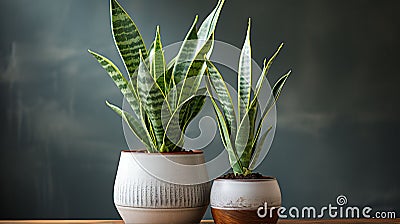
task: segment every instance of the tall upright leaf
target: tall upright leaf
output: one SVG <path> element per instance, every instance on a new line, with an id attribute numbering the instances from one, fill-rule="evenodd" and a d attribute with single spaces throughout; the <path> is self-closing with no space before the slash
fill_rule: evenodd
<path id="1" fill-rule="evenodd" d="M 282 42 L 276 51 L 271 57 L 268 61 L 269 62 L 264 61 L 264 66 L 262 72 L 262 73 L 259 78 L 256 85 L 256 89 L 252 103 L 252 105 L 254 101 L 257 101 L 257 98 L 261 89 L 262 89 L 263 84 L 266 80 L 268 73 L 269 70 L 271 66 L 278 54 L 282 48 L 284 44 Z"/>
<path id="2" fill-rule="evenodd" d="M 234 107 L 231 96 L 224 80 L 222 76 L 212 62 L 206 59 L 207 67 L 208 82 L 210 82 L 212 87 L 215 91 L 221 106 L 225 120 L 226 120 L 228 127 L 229 135 L 231 136 L 235 136 L 236 132 L 236 117 L 234 109 Z"/>
<path id="3" fill-rule="evenodd" d="M 239 125 L 235 138 L 234 144 L 237 151 L 237 153 L 244 167 L 248 167 L 248 165 L 250 161 L 250 153 L 251 153 L 248 147 L 247 146 L 249 141 L 252 142 L 253 137 L 254 137 L 250 131 L 252 122 L 254 122 L 249 119 L 249 113 L 245 113 L 245 115 L 242 119 Z"/>
<path id="4" fill-rule="evenodd" d="M 199 42 L 198 49 L 200 49 L 203 44 L 203 42 L 209 40 L 210 36 L 214 33 L 215 28 L 219 18 L 220 13 L 224 4 L 225 0 L 219 0 L 217 5 L 214 9 L 207 17 L 203 22 L 200 27 L 198 31 L 198 36 Z M 211 54 L 211 52 L 213 48 L 214 43 L 212 41 L 211 45 L 210 50 L 207 54 L 207 58 L 209 58 Z"/>
<path id="5" fill-rule="evenodd" d="M 176 58 L 173 58 L 167 65 L 166 69 L 165 76 L 164 80 L 169 80 L 169 82 L 164 84 L 167 86 L 167 93 L 166 97 L 172 111 L 175 109 L 175 103 L 177 99 L 177 91 L 173 76 L 174 75 L 172 75 L 176 60 Z"/>
<path id="6" fill-rule="evenodd" d="M 178 92 L 178 96 L 177 105 L 181 104 L 181 102 L 185 101 L 188 97 L 196 93 L 201 83 L 204 72 L 206 67 L 204 59 L 211 48 L 212 44 L 214 40 L 214 35 L 211 35 L 209 39 L 198 52 L 193 60 L 190 62 L 188 70 L 181 84 L 183 85 L 178 85 L 178 91 L 180 88 L 180 92 Z"/>
<path id="7" fill-rule="evenodd" d="M 198 33 L 198 35 L 199 39 L 204 41 L 208 40 L 211 34 L 214 33 L 215 28 L 218 21 L 219 16 L 223 5 L 224 5 L 225 0 L 219 0 L 216 7 L 214 9 L 207 17 L 203 22 L 200 27 Z"/>
<path id="8" fill-rule="evenodd" d="M 132 78 L 133 86 L 136 86 L 136 71 L 140 63 L 139 50 L 141 50 L 143 57 L 147 58 L 148 53 L 144 42 L 140 33 L 137 27 L 131 18 L 116 0 L 110 0 L 110 9 L 111 23 L 114 40 L 117 47 L 120 55 L 124 62 L 125 67 L 129 74 Z"/>
<path id="9" fill-rule="evenodd" d="M 274 60 L 279 52 L 283 46 L 282 43 L 277 50 L 273 55 L 268 61 L 268 63 L 264 62 L 264 67 L 261 75 L 257 83 L 255 92 L 252 100 L 249 107 L 246 111 L 246 113 L 240 124 L 235 143 L 238 151 L 238 153 L 241 157 L 242 163 L 244 167 L 249 167 L 251 161 L 250 160 L 254 153 L 253 143 L 255 139 L 255 133 L 257 114 L 259 109 L 258 106 L 258 98 L 259 94 L 264 82 L 266 81 L 266 77 L 271 66 Z M 248 136 L 247 140 L 244 136 Z"/>
<path id="10" fill-rule="evenodd" d="M 217 122 L 219 127 L 220 135 L 224 144 L 226 150 L 227 150 L 230 162 L 230 164 L 233 169 L 235 173 L 244 173 L 244 168 L 241 163 L 240 158 L 237 153 L 236 149 L 230 138 L 230 134 L 228 128 L 227 122 L 226 122 L 224 117 L 215 100 L 212 96 L 213 96 L 212 91 L 212 87 L 211 87 L 209 82 L 206 82 L 206 84 L 207 90 L 210 96 L 210 99 L 213 105 L 214 110 L 217 116 Z M 206 69 L 207 74 L 208 73 L 208 69 Z M 209 74 L 206 76 L 210 76 Z"/>
<path id="11" fill-rule="evenodd" d="M 236 134 L 235 141 L 235 145 L 236 149 L 244 167 L 248 167 L 251 159 L 252 152 L 251 150 L 255 135 L 255 129 L 257 117 L 258 110 L 258 106 L 254 106 L 256 107 L 250 107 L 246 112 L 240 123 Z M 258 105 L 258 102 L 255 104 Z"/>
<path id="12" fill-rule="evenodd" d="M 215 28 L 224 0 L 220 0 L 217 6 L 200 27 L 200 42 L 198 38 L 196 26 L 197 16 L 187 35 L 178 54 L 170 63 L 166 65 L 162 46 L 159 27 L 157 29 L 155 38 L 148 52 L 141 35 L 136 25 L 131 18 L 116 0 L 110 0 L 110 12 L 112 31 L 114 41 L 129 76 L 128 81 L 112 62 L 98 54 L 91 52 L 107 72 L 121 91 L 133 109 L 136 116 L 132 116 L 125 111 L 107 102 L 108 106 L 123 118 L 137 137 L 144 143 L 149 152 L 179 151 L 183 145 L 183 137 L 187 126 L 198 113 L 203 106 L 205 101 L 204 89 L 198 90 L 206 67 L 203 59 L 210 56 L 213 43 Z M 168 123 L 166 127 L 172 134 L 172 139 L 178 141 L 172 141 L 164 128 L 164 123 Z"/>
<path id="13" fill-rule="evenodd" d="M 161 119 L 161 111 L 163 106 L 168 108 L 168 103 L 166 102 L 165 97 L 162 91 L 149 71 L 140 52 L 140 63 L 138 71 L 137 84 L 138 91 L 141 103 L 145 111 L 148 116 L 153 128 L 154 134 L 157 142 L 157 146 L 161 146 L 163 142 L 164 130 L 163 125 Z"/>
<path id="14" fill-rule="evenodd" d="M 252 61 L 251 56 L 250 33 L 250 20 L 249 18 L 247 33 L 246 37 L 240 56 L 239 60 L 238 83 L 238 105 L 240 105 L 240 110 L 238 111 L 239 115 L 238 116 L 240 121 L 242 120 L 245 114 L 250 102 L 251 86 L 252 86 L 251 81 L 251 74 L 252 70 L 251 65 Z"/>
<path id="15" fill-rule="evenodd" d="M 183 42 L 176 58 L 176 60 L 172 73 L 173 78 L 176 85 L 178 85 L 183 81 L 190 66 L 191 62 L 195 57 L 197 53 L 197 45 L 198 43 L 197 38 L 197 34 L 196 25 L 198 18 L 198 16 L 196 16 L 194 21 L 190 29 Z M 180 92 L 180 88 L 177 89 L 178 95 Z"/>
<path id="16" fill-rule="evenodd" d="M 279 79 L 278 80 L 274 85 L 272 89 L 272 93 L 271 96 L 270 96 L 265 109 L 264 110 L 260 120 L 258 124 L 257 129 L 254 140 L 253 145 L 257 144 L 258 139 L 262 128 L 263 123 L 269 112 L 275 104 L 277 101 L 281 93 L 283 87 L 285 83 L 291 72 L 292 71 L 289 71 Z"/>
<path id="17" fill-rule="evenodd" d="M 166 75 L 165 80 L 169 80 L 168 82 L 169 86 L 169 90 L 172 85 L 175 85 L 173 81 L 175 81 L 172 78 L 172 74 L 176 61 L 176 57 L 174 58 L 167 64 L 166 69 L 166 73 L 165 73 Z"/>
<path id="18" fill-rule="evenodd" d="M 164 94 L 168 93 L 167 92 L 167 84 L 171 80 L 166 80 L 165 71 L 166 70 L 165 65 L 164 52 L 163 52 L 161 40 L 160 35 L 160 31 L 159 26 L 157 26 L 156 35 L 153 45 L 154 46 L 151 52 L 150 53 L 150 61 L 151 65 L 150 70 L 159 87 L 160 87 Z"/>
<path id="19" fill-rule="evenodd" d="M 178 96 L 177 103 L 178 104 L 186 100 L 187 97 L 180 95 L 187 93 L 182 89 L 186 86 L 192 86 L 191 83 L 183 84 L 179 85 L 179 83 L 187 81 L 185 79 L 199 75 L 201 75 L 194 80 L 194 87 L 188 95 L 190 95 L 196 92 L 198 87 L 198 83 L 205 70 L 205 66 L 203 62 L 203 54 L 207 55 L 207 59 L 210 56 L 213 45 L 214 32 L 224 1 L 225 0 L 219 0 L 218 4 L 202 23 L 198 33 L 196 29 L 196 23 L 193 24 L 181 47 L 176 59 L 175 66 L 173 71 L 174 81 L 177 86 L 177 92 Z"/>

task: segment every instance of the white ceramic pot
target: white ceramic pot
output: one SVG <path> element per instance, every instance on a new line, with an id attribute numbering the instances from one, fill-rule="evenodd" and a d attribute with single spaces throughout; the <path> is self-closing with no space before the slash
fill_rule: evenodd
<path id="1" fill-rule="evenodd" d="M 263 223 L 276 223 L 278 218 L 277 214 L 277 210 L 281 205 L 281 194 L 279 185 L 276 179 L 271 177 L 266 179 L 216 179 L 213 184 L 211 192 L 211 207 L 213 216 L 216 224 L 249 224 L 254 223 L 258 224 Z M 266 204 L 267 206 L 267 210 L 263 211 Z M 267 215 L 263 218 L 264 212 Z M 259 210 L 261 206 L 263 209 Z M 269 210 L 274 207 L 275 209 Z"/>
<path id="2" fill-rule="evenodd" d="M 203 217 L 209 203 L 210 185 L 205 167 L 200 165 L 205 163 L 204 155 L 201 151 L 172 153 L 147 153 L 143 151 L 122 151 L 115 181 L 114 188 L 114 203 L 118 211 L 125 223 L 199 223 Z"/>

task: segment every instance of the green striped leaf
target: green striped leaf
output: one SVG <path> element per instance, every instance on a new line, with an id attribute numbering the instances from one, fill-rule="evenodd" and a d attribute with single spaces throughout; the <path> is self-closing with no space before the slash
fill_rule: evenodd
<path id="1" fill-rule="evenodd" d="M 262 125 L 269 112 L 275 104 L 277 101 L 281 93 L 283 87 L 287 79 L 291 73 L 291 71 L 289 71 L 279 79 L 278 80 L 274 85 L 272 89 L 272 93 L 267 102 L 267 105 L 261 116 L 261 118 L 258 124 L 257 130 L 256 133 L 252 146 L 253 149 L 254 147 L 254 145 L 257 144 L 258 139 L 262 128 Z"/>
<path id="2" fill-rule="evenodd" d="M 157 152 L 159 149 L 159 147 L 157 145 L 157 141 L 155 136 L 153 127 L 149 117 L 146 112 L 144 108 L 142 103 L 140 103 L 140 112 L 141 116 L 140 117 L 140 121 L 143 127 L 146 127 L 145 131 L 149 137 L 149 141 L 151 142 Z M 152 149 L 148 149 L 149 152 L 152 152 Z"/>
<path id="3" fill-rule="evenodd" d="M 219 102 L 220 102 L 224 117 L 227 123 L 229 135 L 231 136 L 235 136 L 236 134 L 236 117 L 234 109 L 234 107 L 231 96 L 224 80 L 222 76 L 212 62 L 208 60 L 206 60 L 207 68 L 208 68 L 207 72 L 208 80 L 215 91 L 217 97 Z"/>
<path id="4" fill-rule="evenodd" d="M 140 52 L 140 63 L 138 71 L 137 83 L 137 87 L 141 103 L 152 125 L 152 126 L 157 144 L 160 148 L 163 142 L 164 130 L 161 119 L 161 111 L 163 106 L 168 107 L 168 102 L 164 106 L 165 97 L 162 91 L 149 71 Z"/>
<path id="5" fill-rule="evenodd" d="M 184 41 L 178 54 L 173 72 L 174 81 L 177 86 L 178 100 L 176 104 L 178 105 L 187 99 L 187 97 L 196 92 L 205 70 L 204 60 L 203 62 L 204 55 L 210 56 L 213 45 L 214 32 L 224 1 L 225 0 L 220 0 L 214 9 L 207 17 L 200 26 L 199 33 L 197 33 L 196 27 L 197 17 Z M 188 83 L 179 85 L 179 83 L 184 82 L 189 78 L 198 76 L 200 73 L 200 76 L 195 79 L 190 79 Z M 189 87 L 193 87 L 189 92 L 184 89 Z"/>
<path id="6" fill-rule="evenodd" d="M 107 106 L 108 106 L 115 112 L 122 117 L 132 131 L 137 137 L 144 145 L 145 147 L 151 151 L 155 152 L 156 150 L 151 138 L 146 130 L 148 130 L 142 126 L 141 122 L 140 122 L 134 117 L 125 111 L 114 105 L 106 101 Z"/>
<path id="7" fill-rule="evenodd" d="M 251 150 L 252 144 L 255 136 L 255 132 L 257 117 L 259 109 L 259 105 L 257 100 L 255 103 L 255 106 L 250 107 L 247 112 L 249 119 L 250 125 L 249 134 L 250 138 L 248 140 L 246 147 L 247 150 L 248 148 L 250 152 Z M 250 158 L 250 155 L 246 154 L 246 158 Z"/>
<path id="8" fill-rule="evenodd" d="M 251 161 L 248 167 L 249 170 L 252 171 L 254 170 L 256 163 L 258 159 L 267 136 L 272 129 L 272 125 L 266 132 L 261 135 L 259 142 L 254 145 L 255 147 L 252 151 L 252 156 Z"/>
<path id="9" fill-rule="evenodd" d="M 186 129 L 189 124 L 198 114 L 201 110 L 205 102 L 206 96 L 206 88 L 201 88 L 203 89 L 199 89 L 199 90 L 193 98 L 184 104 L 183 103 L 182 108 L 180 112 L 180 119 L 181 131 L 182 129 L 184 134 L 186 130 Z"/>
<path id="10" fill-rule="evenodd" d="M 255 136 L 255 130 L 258 112 L 259 110 L 259 104 L 257 100 L 251 103 L 252 104 L 245 114 L 242 120 L 239 125 L 235 140 L 235 145 L 241 158 L 243 166 L 246 167 L 249 165 L 252 153 L 252 146 Z"/>
<path id="11" fill-rule="evenodd" d="M 172 71 L 174 68 L 176 60 L 176 58 L 174 58 L 167 64 L 167 68 L 165 72 L 165 83 L 166 83 L 168 87 L 167 89 L 169 90 L 171 87 L 171 85 L 176 85 L 171 81 L 173 81 L 172 76 Z"/>
<path id="12" fill-rule="evenodd" d="M 252 145 L 254 140 L 256 122 L 258 110 L 257 106 L 249 108 L 246 112 L 242 120 L 239 125 L 235 140 L 235 146 L 242 162 L 243 167 L 248 167 L 250 162 L 252 149 Z"/>
<path id="13" fill-rule="evenodd" d="M 154 51 L 154 41 L 153 41 L 150 46 L 148 50 L 148 51 L 150 55 L 150 52 Z M 157 25 L 157 27 L 158 27 L 158 26 Z"/>
<path id="14" fill-rule="evenodd" d="M 198 113 L 201 109 L 203 105 L 205 100 L 205 96 L 200 93 L 197 95 L 193 95 L 180 105 L 172 114 L 166 125 L 164 139 L 164 143 L 163 145 L 171 151 L 175 151 L 178 148 L 182 148 L 183 144 L 185 129 L 189 123 Z"/>
<path id="15" fill-rule="evenodd" d="M 246 113 L 239 125 L 234 144 L 237 151 L 237 153 L 244 167 L 247 167 L 249 163 L 250 157 L 251 149 L 250 147 L 250 151 L 246 144 L 250 141 L 252 142 L 253 137 L 250 132 L 251 126 L 251 122 L 252 122 L 249 118 L 248 113 Z"/>
<path id="16" fill-rule="evenodd" d="M 220 134 L 221 140 L 225 149 L 229 152 L 230 150 L 234 150 L 229 148 L 228 148 L 226 140 L 227 140 L 227 136 L 224 136 L 224 133 L 221 126 L 222 125 L 219 119 L 218 120 L 218 116 L 217 119 L 218 129 Z M 217 115 L 217 113 L 214 108 L 214 111 Z"/>
<path id="17" fill-rule="evenodd" d="M 203 22 L 200 27 L 198 31 L 198 35 L 199 43 L 198 48 L 202 48 L 201 47 L 204 43 L 204 41 L 208 41 L 211 35 L 213 35 L 219 18 L 220 13 L 224 4 L 225 0 L 219 0 L 217 5 L 214 9 L 207 17 Z M 209 52 L 207 52 L 207 58 L 209 58 L 212 52 L 213 46 L 214 46 L 214 42 L 212 42 L 211 45 Z"/>
<path id="18" fill-rule="evenodd" d="M 175 84 L 174 80 L 172 76 L 173 69 L 176 61 L 176 58 L 173 58 L 167 65 L 167 67 L 164 79 L 167 87 L 167 100 L 170 106 L 172 112 L 173 111 L 175 110 L 175 103 L 177 99 L 177 93 Z"/>
<path id="19" fill-rule="evenodd" d="M 203 75 L 206 69 L 205 60 L 207 54 L 210 50 L 213 42 L 214 40 L 214 35 L 211 35 L 210 38 L 203 46 L 196 55 L 194 60 L 192 60 L 189 66 L 189 69 L 186 74 L 181 87 L 180 89 L 180 93 L 178 99 L 178 105 L 192 95 L 196 93 L 201 83 Z"/>
<path id="20" fill-rule="evenodd" d="M 256 122 L 258 110 L 258 97 L 263 84 L 266 79 L 266 76 L 273 62 L 283 45 L 282 43 L 278 49 L 270 59 L 269 59 L 268 63 L 264 62 L 264 67 L 261 75 L 257 83 L 256 90 L 252 101 L 251 102 L 250 106 L 246 111 L 246 113 L 242 121 L 246 123 L 241 123 L 237 135 L 235 145 L 238 151 L 238 153 L 241 157 L 242 163 L 244 167 L 249 167 L 250 160 L 253 154 L 253 144 L 255 136 L 255 132 Z M 243 136 L 247 136 L 247 138 Z"/>
<path id="21" fill-rule="evenodd" d="M 148 53 L 144 42 L 140 33 L 137 27 L 131 18 L 116 0 L 110 0 L 110 9 L 111 23 L 114 40 L 127 71 L 130 77 L 132 78 L 133 86 L 136 86 L 136 71 L 140 63 L 139 50 L 141 50 L 143 57 L 147 58 Z"/>
<path id="22" fill-rule="evenodd" d="M 197 53 L 197 46 L 198 42 L 197 37 L 196 22 L 197 24 L 198 17 L 196 16 L 194 21 L 187 35 L 184 40 L 176 58 L 176 60 L 172 73 L 175 85 L 177 86 L 177 93 L 181 92 L 179 85 L 182 86 L 181 82 L 185 79 L 188 70 Z M 174 104 L 176 105 L 179 103 L 177 102 Z"/>
<path id="23" fill-rule="evenodd" d="M 212 95 L 212 87 L 211 87 L 209 82 L 206 82 L 206 86 L 209 96 L 210 94 L 210 99 L 213 105 L 214 110 L 217 116 L 217 119 L 221 138 L 226 150 L 227 150 L 230 162 L 230 164 L 233 169 L 234 173 L 244 173 L 244 168 L 241 164 L 240 158 L 237 153 L 236 149 L 232 143 L 230 138 L 230 134 L 228 129 L 228 125 L 226 121 L 225 120 L 224 116 Z M 206 69 L 206 72 L 209 73 L 208 69 Z"/>
<path id="24" fill-rule="evenodd" d="M 173 147 L 177 148 L 181 148 L 183 146 L 184 142 L 184 138 L 186 131 L 187 128 L 190 123 L 197 115 L 201 110 L 205 102 L 206 96 L 201 94 L 199 95 L 193 96 L 193 97 L 183 104 L 182 105 L 179 111 L 179 123 L 180 129 L 179 136 L 178 144 L 177 144 Z"/>
<path id="25" fill-rule="evenodd" d="M 179 116 L 179 110 L 175 110 L 172 114 L 170 118 L 166 122 L 166 126 L 164 135 L 163 140 L 163 144 L 166 149 L 167 153 L 168 151 L 172 151 L 177 147 L 182 147 L 183 143 L 181 137 L 182 131 L 180 127 Z"/>
<path id="26" fill-rule="evenodd" d="M 139 102 L 136 93 L 134 89 L 126 79 L 115 65 L 108 59 L 101 55 L 90 50 L 88 50 L 95 58 L 106 71 L 112 79 L 117 87 L 118 87 L 125 98 L 137 116 L 140 116 L 139 107 Z"/>
<path id="27" fill-rule="evenodd" d="M 158 86 L 160 87 L 164 94 L 166 94 L 167 87 L 164 78 L 165 80 L 165 69 L 166 71 L 165 65 L 164 52 L 163 52 L 161 40 L 160 35 L 159 26 L 157 26 L 156 36 L 155 39 L 153 43 L 154 47 L 150 53 L 150 57 L 151 63 L 150 71 L 153 76 L 157 82 Z"/>
<path id="28" fill-rule="evenodd" d="M 241 52 L 239 60 L 238 81 L 238 105 L 240 105 L 240 110 L 238 110 L 239 115 L 238 116 L 240 122 L 245 115 L 247 108 L 249 108 L 251 89 L 252 84 L 251 83 L 251 74 L 252 70 L 251 66 L 252 62 L 251 56 L 250 33 L 250 19 L 249 19 L 246 38 Z"/>
<path id="29" fill-rule="evenodd" d="M 198 39 L 205 41 L 209 39 L 211 35 L 212 34 L 213 34 L 223 5 L 224 5 L 224 0 L 219 0 L 216 7 L 214 9 L 207 17 L 203 22 L 200 27 L 198 33 Z"/>
<path id="30" fill-rule="evenodd" d="M 257 101 L 257 98 L 262 87 L 266 79 L 270 68 L 275 59 L 282 48 L 284 44 L 282 42 L 276 51 L 271 57 L 268 61 L 269 62 L 264 61 L 264 67 L 262 73 L 257 82 L 256 86 L 256 90 L 253 101 L 252 100 L 252 105 L 256 103 L 253 102 Z"/>

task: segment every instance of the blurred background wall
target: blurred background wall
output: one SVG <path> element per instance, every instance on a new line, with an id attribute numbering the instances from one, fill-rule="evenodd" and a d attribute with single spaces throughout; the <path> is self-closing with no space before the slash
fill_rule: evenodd
<path id="1" fill-rule="evenodd" d="M 341 0 L 337 1 L 319 0 L 268 0 L 234 1 L 226 1 L 217 27 L 216 39 L 241 47 L 245 34 L 248 16 L 252 18 L 252 35 L 253 57 L 261 65 L 264 58 L 270 56 L 282 40 L 286 44 L 271 72 L 271 82 L 290 68 L 293 73 L 286 85 L 277 107 L 278 113 L 277 130 L 270 154 L 257 171 L 278 177 L 281 186 L 284 206 L 324 206 L 335 201 L 338 194 L 346 195 L 350 205 L 371 206 L 376 210 L 396 211 L 400 215 L 400 184 L 398 170 L 400 122 L 399 92 L 400 2 L 392 0 Z M 113 44 L 109 23 L 108 0 L 67 0 L 63 1 L 41 0 L 0 0 L 0 126 L 0 219 L 50 219 L 59 218 L 100 219 L 119 218 L 112 201 L 112 189 L 120 151 L 127 147 L 123 135 L 120 118 L 104 105 L 105 99 L 120 105 L 122 97 L 99 65 L 87 52 L 88 48 L 96 50 L 111 58 L 118 66 L 122 65 Z M 201 20 L 212 10 L 217 1 L 175 0 L 120 0 L 139 28 L 147 45 L 152 41 L 156 25 L 160 25 L 164 46 L 183 39 L 197 13 Z M 218 142 L 211 147 L 205 148 L 206 154 L 214 150 L 222 150 L 222 145 Z"/>

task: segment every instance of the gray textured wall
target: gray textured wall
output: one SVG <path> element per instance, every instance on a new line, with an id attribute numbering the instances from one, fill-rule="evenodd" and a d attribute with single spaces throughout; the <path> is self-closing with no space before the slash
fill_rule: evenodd
<path id="1" fill-rule="evenodd" d="M 244 38 L 247 18 L 252 17 L 252 42 L 254 59 L 260 64 L 283 40 L 286 44 L 271 72 L 273 80 L 289 68 L 293 68 L 293 74 L 288 82 L 278 105 L 278 124 L 275 139 L 268 157 L 258 169 L 263 173 L 276 176 L 280 181 L 285 206 L 326 205 L 334 202 L 338 194 L 346 194 L 351 205 L 370 205 L 376 210 L 394 210 L 400 215 L 400 186 L 397 161 L 400 155 L 398 143 L 400 121 L 398 56 L 400 35 L 400 2 L 384 0 L 369 1 L 365 0 L 331 1 L 312 0 L 246 1 L 226 1 L 216 33 L 216 38 L 240 47 Z M 126 147 L 119 118 L 104 105 L 106 99 L 118 104 L 122 98 L 107 76 L 85 50 L 89 48 L 98 50 L 121 64 L 113 45 L 109 24 L 107 0 L 63 1 L 39 0 L 0 1 L 0 103 L 0 122 L 1 126 L 0 145 L 0 218 L 12 219 L 21 218 L 119 218 L 112 204 L 112 187 L 120 150 Z M 182 40 L 196 13 L 203 19 L 217 1 L 191 1 L 120 0 L 137 24 L 148 44 L 152 40 L 156 24 L 160 25 L 164 45 Z"/>

